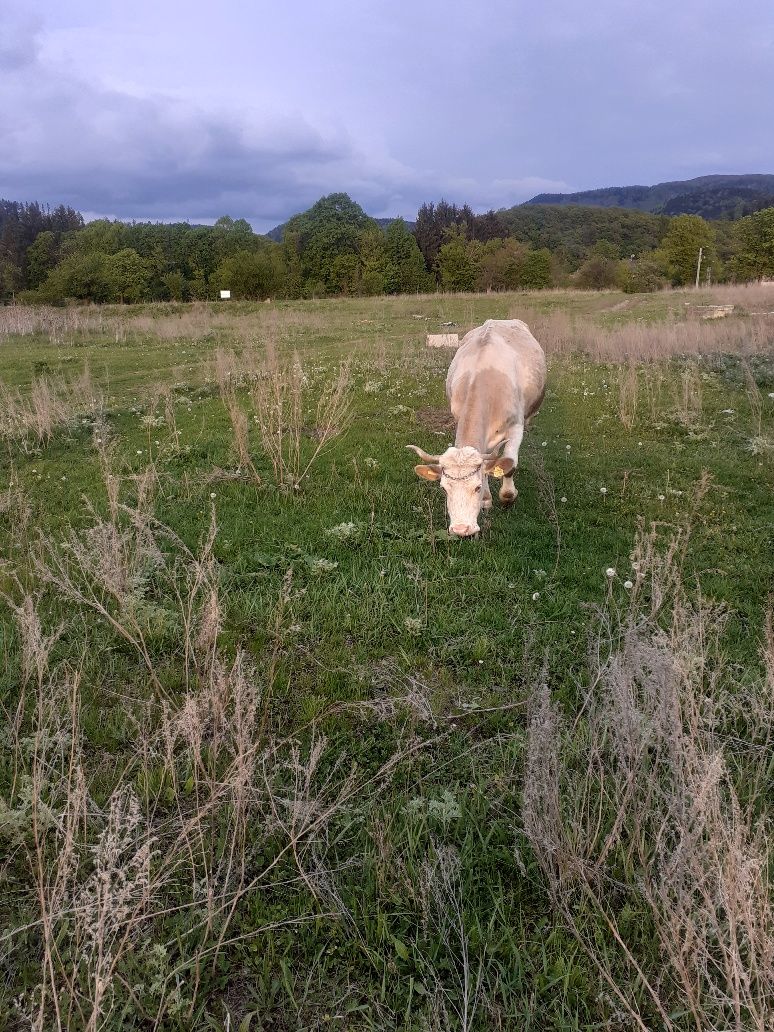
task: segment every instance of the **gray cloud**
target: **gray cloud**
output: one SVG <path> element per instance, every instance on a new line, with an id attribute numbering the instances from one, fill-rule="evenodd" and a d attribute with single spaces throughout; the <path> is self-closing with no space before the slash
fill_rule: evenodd
<path id="1" fill-rule="evenodd" d="M 123 218 L 210 221 L 227 212 L 265 230 L 332 190 L 346 190 L 371 213 L 413 215 L 421 202 L 442 197 L 480 209 L 512 205 L 536 193 L 686 177 L 717 171 L 773 171 L 774 138 L 764 130 L 766 105 L 774 87 L 774 13 L 766 0 L 748 0 L 743 19 L 730 0 L 720 0 L 710 11 L 701 0 L 686 0 L 678 10 L 665 0 L 644 0 L 631 10 L 609 0 L 593 5 L 557 0 L 548 16 L 521 0 L 484 0 L 475 8 L 443 0 L 332 0 L 324 5 L 306 0 L 285 7 L 259 0 L 248 8 L 236 0 L 222 0 L 217 14 L 195 0 L 135 0 L 131 7 L 97 0 L 70 0 L 39 17 L 25 7 L 3 13 L 0 46 L 0 196 L 71 204 L 83 211 Z"/>

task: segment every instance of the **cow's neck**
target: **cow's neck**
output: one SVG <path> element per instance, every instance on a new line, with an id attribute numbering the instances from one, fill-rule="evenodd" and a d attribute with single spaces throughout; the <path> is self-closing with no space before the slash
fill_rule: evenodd
<path id="1" fill-rule="evenodd" d="M 452 389 L 452 406 L 457 422 L 455 446 L 459 448 L 468 446 L 476 448 L 481 454 L 485 454 L 500 443 L 505 437 L 505 430 L 510 421 L 510 412 L 515 401 L 514 383 L 499 370 L 487 367 L 482 369 L 476 369 L 462 376 Z"/>
<path id="2" fill-rule="evenodd" d="M 456 428 L 455 447 L 460 448 L 468 446 L 476 448 L 482 455 L 487 451 L 489 426 L 487 414 L 482 407 L 472 406 L 463 412 Z"/>

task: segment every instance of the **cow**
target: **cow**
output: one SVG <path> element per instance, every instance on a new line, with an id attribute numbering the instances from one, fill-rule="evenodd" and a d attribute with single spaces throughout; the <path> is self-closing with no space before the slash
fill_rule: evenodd
<path id="1" fill-rule="evenodd" d="M 498 498 L 505 504 L 514 503 L 517 493 L 513 480 L 525 426 L 538 410 L 545 394 L 546 364 L 544 351 L 522 320 L 489 320 L 465 335 L 451 363 L 446 380 L 446 393 L 456 425 L 455 444 L 439 455 L 431 455 L 414 445 L 406 445 L 424 461 L 415 467 L 416 474 L 426 480 L 439 481 L 446 494 L 450 533 L 461 538 L 473 536 L 480 531 L 478 513 L 493 506 L 488 477 L 503 478 Z"/>

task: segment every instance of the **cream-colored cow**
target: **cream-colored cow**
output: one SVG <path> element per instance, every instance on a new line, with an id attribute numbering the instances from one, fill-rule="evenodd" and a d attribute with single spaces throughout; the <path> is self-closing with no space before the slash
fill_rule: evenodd
<path id="1" fill-rule="evenodd" d="M 460 537 L 468 537 L 479 532 L 478 513 L 493 504 L 487 476 L 502 477 L 499 501 L 508 504 L 515 500 L 517 493 L 513 480 L 525 426 L 539 408 L 545 392 L 546 365 L 544 352 L 522 320 L 489 320 L 466 334 L 449 368 L 446 383 L 446 392 L 457 427 L 455 445 L 439 455 L 430 455 L 414 445 L 407 445 L 424 460 L 424 464 L 415 466 L 415 472 L 422 478 L 440 482 L 446 494 L 450 533 Z"/>

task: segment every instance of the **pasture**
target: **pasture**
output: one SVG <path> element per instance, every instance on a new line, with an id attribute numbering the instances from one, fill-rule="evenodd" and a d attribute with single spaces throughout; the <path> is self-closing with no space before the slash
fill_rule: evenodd
<path id="1" fill-rule="evenodd" d="M 1 444 L 0 525 L 0 1027 L 11 1029 L 390 1029 L 413 1030 L 768 1029 L 774 1020 L 774 935 L 769 828 L 774 784 L 774 631 L 771 604 L 774 564 L 774 286 L 646 295 L 558 292 L 87 309 L 0 309 Z M 516 505 L 483 513 L 480 539 L 459 541 L 448 536 L 442 491 L 416 478 L 408 443 L 436 452 L 454 440 L 443 388 L 451 351 L 424 347 L 426 333 L 464 332 L 488 318 L 524 318 L 548 354 L 548 395 L 521 449 Z M 734 313 L 710 322 L 693 305 L 729 302 Z"/>

